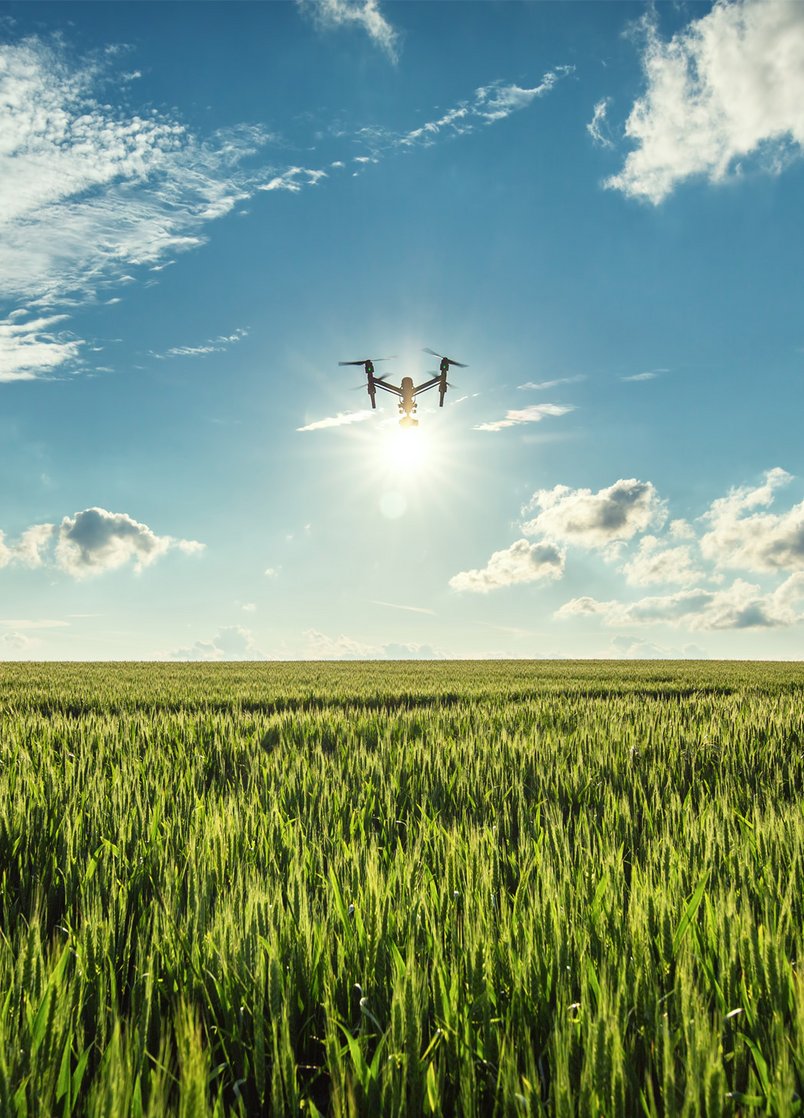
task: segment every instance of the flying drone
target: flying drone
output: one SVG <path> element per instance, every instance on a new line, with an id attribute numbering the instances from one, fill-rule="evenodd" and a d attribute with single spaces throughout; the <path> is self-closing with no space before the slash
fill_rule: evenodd
<path id="1" fill-rule="evenodd" d="M 426 348 L 422 351 L 440 359 L 439 373 L 419 385 L 414 385 L 413 379 L 408 376 L 402 378 L 400 385 L 389 383 L 387 378 L 390 374 L 378 377 L 374 376 L 375 364 L 392 358 L 367 359 L 339 362 L 340 366 L 363 366 L 367 379 L 366 388 L 371 401 L 372 408 L 376 408 L 376 390 L 380 389 L 396 395 L 399 399 L 398 408 L 401 415 L 400 427 L 417 427 L 419 421 L 411 416 L 417 409 L 416 396 L 437 386 L 439 390 L 439 406 L 443 407 L 444 398 L 450 385 L 446 379 L 451 365 L 463 368 L 468 366 L 437 353 L 433 349 Z"/>

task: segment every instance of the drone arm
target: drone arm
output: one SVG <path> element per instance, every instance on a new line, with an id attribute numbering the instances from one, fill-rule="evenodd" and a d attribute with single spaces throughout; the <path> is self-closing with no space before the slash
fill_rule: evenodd
<path id="1" fill-rule="evenodd" d="M 424 392 L 437 385 L 438 385 L 442 378 L 439 375 L 418 386 L 414 387 L 413 392 L 414 395 Z"/>
<path id="2" fill-rule="evenodd" d="M 401 388 L 383 381 L 375 380 L 373 382 L 374 387 L 379 388 L 397 395 L 401 397 L 402 393 Z"/>

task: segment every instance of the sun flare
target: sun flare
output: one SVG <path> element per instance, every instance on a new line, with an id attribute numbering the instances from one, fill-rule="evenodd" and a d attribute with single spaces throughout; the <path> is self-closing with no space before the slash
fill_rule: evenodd
<path id="1" fill-rule="evenodd" d="M 416 474 L 425 468 L 429 455 L 429 441 L 424 431 L 418 427 L 410 427 L 404 428 L 397 426 L 387 434 L 384 448 L 386 452 L 388 462 L 394 470 L 412 475 Z"/>

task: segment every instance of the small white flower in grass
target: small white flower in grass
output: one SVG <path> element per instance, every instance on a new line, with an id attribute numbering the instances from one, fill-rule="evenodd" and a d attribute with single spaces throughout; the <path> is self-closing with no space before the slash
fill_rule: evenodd
<path id="1" fill-rule="evenodd" d="M 724 1016 L 726 1020 L 731 1019 L 743 1013 L 744 1009 L 741 1007 L 736 1007 Z"/>

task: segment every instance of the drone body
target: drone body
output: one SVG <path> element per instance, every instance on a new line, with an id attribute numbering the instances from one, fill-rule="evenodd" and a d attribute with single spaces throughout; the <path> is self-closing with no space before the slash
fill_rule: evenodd
<path id="1" fill-rule="evenodd" d="M 439 373 L 419 385 L 414 384 L 413 378 L 406 375 L 398 386 L 387 381 L 387 374 L 382 377 L 374 377 L 374 362 L 370 359 L 338 362 L 341 366 L 352 365 L 364 367 L 367 379 L 366 388 L 372 404 L 372 408 L 376 408 L 376 390 L 380 389 L 395 394 L 398 398 L 398 407 L 401 414 L 400 427 L 417 427 L 419 421 L 412 416 L 417 409 L 416 396 L 437 386 L 439 390 L 439 406 L 443 407 L 444 398 L 450 386 L 447 379 L 450 366 L 467 367 L 461 363 L 438 354 L 434 350 L 427 349 L 423 351 L 440 358 Z M 390 358 L 381 358 L 377 361 L 386 360 Z"/>

